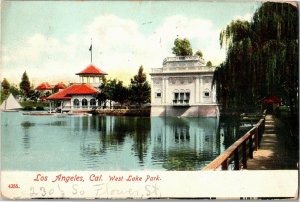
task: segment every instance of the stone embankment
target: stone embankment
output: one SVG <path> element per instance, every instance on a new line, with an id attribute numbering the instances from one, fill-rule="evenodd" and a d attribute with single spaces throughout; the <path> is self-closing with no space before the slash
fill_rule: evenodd
<path id="1" fill-rule="evenodd" d="M 98 109 L 92 112 L 94 114 L 104 115 L 117 116 L 150 116 L 150 108 L 146 108 L 148 109 Z"/>

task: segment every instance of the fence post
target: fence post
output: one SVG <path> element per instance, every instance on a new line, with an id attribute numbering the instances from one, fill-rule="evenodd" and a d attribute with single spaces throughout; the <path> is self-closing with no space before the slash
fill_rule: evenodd
<path id="1" fill-rule="evenodd" d="M 239 159 L 238 146 L 234 152 L 234 170 L 239 170 Z"/>
<path id="2" fill-rule="evenodd" d="M 247 167 L 247 155 L 246 150 L 247 152 L 246 141 L 247 141 L 246 139 L 243 143 L 242 148 L 242 155 L 243 153 L 242 158 L 243 168 L 246 169 Z"/>
<path id="3" fill-rule="evenodd" d="M 253 159 L 253 142 L 252 135 L 251 133 L 249 140 L 249 158 L 252 159 Z"/>
<path id="4" fill-rule="evenodd" d="M 257 128 L 258 140 L 257 144 L 258 142 L 258 149 L 260 147 L 261 133 L 261 125 L 258 125 Z"/>
<path id="5" fill-rule="evenodd" d="M 259 146 L 258 145 L 259 139 L 258 135 L 259 137 L 258 130 L 258 126 L 255 126 L 255 131 L 254 129 L 255 133 L 255 150 L 257 151 Z"/>
<path id="6" fill-rule="evenodd" d="M 222 170 L 228 170 L 228 165 L 227 158 L 222 164 Z"/>

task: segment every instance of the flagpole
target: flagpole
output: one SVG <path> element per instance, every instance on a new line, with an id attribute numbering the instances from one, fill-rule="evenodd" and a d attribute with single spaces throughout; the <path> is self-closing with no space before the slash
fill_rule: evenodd
<path id="1" fill-rule="evenodd" d="M 91 44 L 90 48 L 91 54 L 91 65 L 92 63 L 92 37 L 91 40 Z"/>

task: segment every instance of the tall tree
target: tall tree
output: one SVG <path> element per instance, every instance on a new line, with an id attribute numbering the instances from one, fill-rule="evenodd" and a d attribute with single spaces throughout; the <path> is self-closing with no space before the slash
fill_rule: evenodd
<path id="1" fill-rule="evenodd" d="M 274 95 L 279 97 L 290 106 L 293 115 L 298 107 L 298 63 L 299 54 L 298 45 L 298 13 L 297 8 L 290 4 L 286 3 L 280 3 L 268 2 L 263 4 L 255 13 L 251 22 L 237 20 L 230 23 L 220 34 L 220 45 L 227 48 L 227 55 L 226 59 L 216 70 L 214 76 L 214 81 L 217 85 L 217 96 L 219 100 L 225 108 L 234 108 L 238 106 L 243 108 L 251 106 L 257 106 L 262 98 L 270 95 Z"/>
<path id="2" fill-rule="evenodd" d="M 5 77 L 1 83 L 2 88 L 0 94 L 1 92 L 1 98 L 0 102 L 2 103 L 2 101 L 4 101 L 8 96 L 10 92 L 10 85 L 6 78 Z"/>
<path id="3" fill-rule="evenodd" d="M 100 99 L 101 105 L 103 104 L 105 108 L 106 106 L 106 102 L 109 101 L 109 106 L 111 109 L 112 105 L 114 89 L 116 84 L 116 79 L 112 80 L 106 80 L 105 78 L 100 86 L 100 91 L 101 91 L 99 95 L 98 96 L 99 101 Z"/>
<path id="4" fill-rule="evenodd" d="M 124 85 L 123 87 L 123 82 L 121 81 L 117 81 L 114 89 L 113 96 L 113 100 L 120 103 L 121 106 L 123 106 L 123 105 L 128 99 L 128 87 L 127 89 Z"/>
<path id="5" fill-rule="evenodd" d="M 20 87 L 21 91 L 26 98 L 28 98 L 30 93 L 31 88 L 30 86 L 30 82 L 27 74 L 26 71 L 25 71 L 22 76 L 21 82 L 20 83 Z"/>
<path id="6" fill-rule="evenodd" d="M 4 95 L 7 96 L 9 94 L 10 90 L 10 83 L 6 80 L 8 79 L 4 78 L 1 84 Z"/>
<path id="7" fill-rule="evenodd" d="M 171 52 L 177 56 L 189 56 L 193 55 L 193 51 L 192 50 L 191 45 L 188 39 L 184 38 L 185 39 L 176 38 L 174 42 L 174 47 L 172 49 L 173 52 Z"/>
<path id="8" fill-rule="evenodd" d="M 140 106 L 145 103 L 150 102 L 150 95 L 151 91 L 150 86 L 146 79 L 146 75 L 144 72 L 143 66 L 140 66 L 139 71 L 138 69 L 138 74 L 134 76 L 131 80 L 131 83 L 129 87 L 130 96 L 129 98 L 132 103 L 136 103 Z"/>

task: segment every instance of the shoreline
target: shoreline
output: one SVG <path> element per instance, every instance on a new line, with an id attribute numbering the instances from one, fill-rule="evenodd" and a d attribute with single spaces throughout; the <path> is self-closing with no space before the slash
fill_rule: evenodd
<path id="1" fill-rule="evenodd" d="M 100 109 L 94 110 L 88 113 L 94 114 L 103 115 L 123 116 L 143 116 L 150 117 L 151 110 L 150 108 L 148 109 Z"/>

